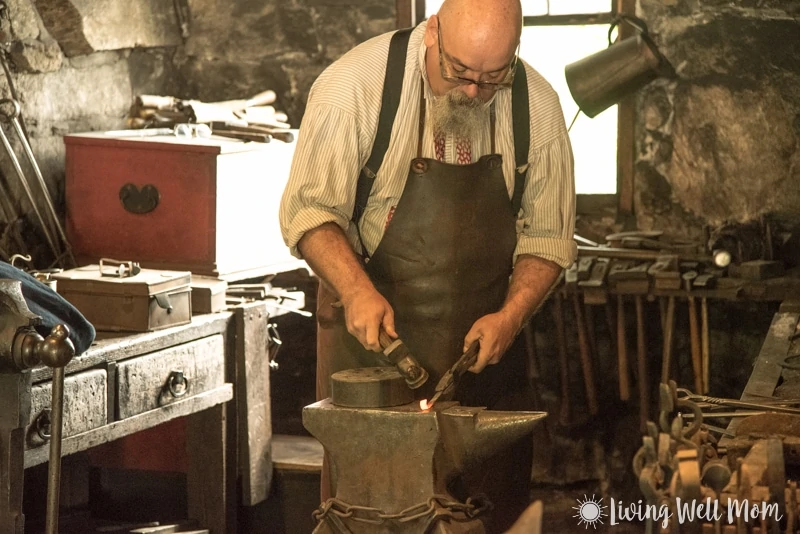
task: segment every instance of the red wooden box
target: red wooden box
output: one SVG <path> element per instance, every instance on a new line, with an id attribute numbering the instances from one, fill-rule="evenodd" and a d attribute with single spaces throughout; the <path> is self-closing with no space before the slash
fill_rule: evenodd
<path id="1" fill-rule="evenodd" d="M 195 139 L 170 136 L 146 137 L 112 137 L 102 133 L 65 135 L 66 155 L 66 223 L 68 238 L 80 263 L 90 263 L 102 258 L 138 261 L 145 267 L 189 271 L 231 280 L 241 279 L 279 272 L 297 264 L 283 243 L 278 222 L 278 205 L 288 177 L 294 144 L 274 140 L 270 143 L 250 143 L 219 138 Z"/>

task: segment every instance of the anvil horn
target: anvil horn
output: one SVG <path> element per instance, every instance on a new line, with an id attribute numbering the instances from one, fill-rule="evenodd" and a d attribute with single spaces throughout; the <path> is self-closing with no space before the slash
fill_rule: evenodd
<path id="1" fill-rule="evenodd" d="M 460 471 L 497 453 L 531 432 L 542 419 L 546 417 L 546 412 L 505 411 L 494 411 L 479 407 L 452 406 L 437 413 L 444 449 L 449 455 L 456 470 Z"/>

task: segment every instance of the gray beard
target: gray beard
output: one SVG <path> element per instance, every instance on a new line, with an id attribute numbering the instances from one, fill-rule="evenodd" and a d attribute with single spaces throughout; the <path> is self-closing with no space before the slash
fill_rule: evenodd
<path id="1" fill-rule="evenodd" d="M 486 118 L 486 104 L 478 97 L 472 99 L 459 90 L 452 90 L 442 96 L 434 98 L 430 106 L 429 119 L 435 134 L 453 135 L 464 138 L 475 138 L 481 131 L 484 126 Z"/>

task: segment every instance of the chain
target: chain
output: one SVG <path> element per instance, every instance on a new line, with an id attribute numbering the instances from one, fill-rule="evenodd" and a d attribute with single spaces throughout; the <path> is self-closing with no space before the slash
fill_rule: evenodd
<path id="1" fill-rule="evenodd" d="M 492 508 L 492 504 L 484 494 L 469 498 L 464 502 L 455 501 L 444 495 L 434 495 L 425 502 L 419 503 L 396 513 L 387 513 L 377 508 L 349 504 L 336 498 L 331 498 L 324 502 L 312 515 L 317 522 L 322 522 L 330 515 L 334 515 L 340 518 L 364 523 L 377 524 L 392 521 L 399 523 L 404 523 L 427 517 L 434 521 L 447 517 L 457 521 L 468 521 L 486 512 Z"/>

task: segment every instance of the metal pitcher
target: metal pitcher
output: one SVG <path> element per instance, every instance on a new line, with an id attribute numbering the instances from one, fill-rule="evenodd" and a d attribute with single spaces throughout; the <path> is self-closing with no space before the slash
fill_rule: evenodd
<path id="1" fill-rule="evenodd" d="M 628 16 L 619 16 L 612 24 L 609 30 L 609 47 L 580 60 L 565 66 L 565 76 L 572 96 L 582 112 L 591 118 L 657 78 L 663 76 L 674 76 L 674 69 L 667 59 L 660 53 L 649 35 L 645 23 L 640 19 Z M 611 44 L 611 33 L 620 21 L 628 22 L 639 31 L 638 35 Z"/>

